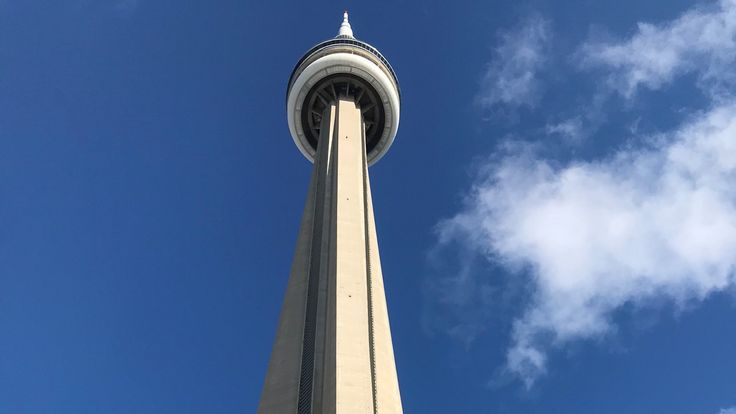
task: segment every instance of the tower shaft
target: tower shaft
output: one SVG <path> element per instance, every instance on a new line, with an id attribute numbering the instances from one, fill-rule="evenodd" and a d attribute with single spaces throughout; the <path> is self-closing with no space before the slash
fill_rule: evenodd
<path id="1" fill-rule="evenodd" d="M 312 176 L 281 316 L 258 412 L 299 414 L 314 413 L 377 414 L 402 412 L 379 255 L 367 166 L 365 125 L 360 107 L 351 96 L 345 95 L 326 106 L 321 118 L 320 133 Z"/>

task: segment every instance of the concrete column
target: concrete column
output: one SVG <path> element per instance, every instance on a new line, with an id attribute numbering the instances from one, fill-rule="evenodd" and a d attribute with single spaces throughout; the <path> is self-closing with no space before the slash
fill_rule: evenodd
<path id="1" fill-rule="evenodd" d="M 345 97 L 327 107 L 323 115 L 315 163 L 292 268 L 258 412 L 281 414 L 333 413 L 356 414 L 402 413 L 379 257 L 366 160 L 365 134 L 361 111 L 350 97 Z"/>
<path id="2" fill-rule="evenodd" d="M 364 156 L 361 113 L 352 101 L 341 99 L 338 103 L 339 116 L 337 122 L 336 142 L 337 162 L 336 168 L 337 180 L 336 203 L 336 278 L 337 282 L 336 299 L 336 392 L 338 413 L 373 413 L 373 390 L 371 368 L 368 303 L 366 231 L 364 185 Z"/>

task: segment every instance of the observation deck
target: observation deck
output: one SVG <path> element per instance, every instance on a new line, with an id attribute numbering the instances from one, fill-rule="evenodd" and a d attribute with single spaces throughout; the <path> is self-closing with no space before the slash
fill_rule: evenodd
<path id="1" fill-rule="evenodd" d="M 361 109 L 365 137 L 368 166 L 374 164 L 388 151 L 397 133 L 400 113 L 400 89 L 396 74 L 386 58 L 374 46 L 354 38 L 346 12 L 337 37 L 320 43 L 311 48 L 298 62 L 291 74 L 287 89 L 286 104 L 289 129 L 296 145 L 306 158 L 314 162 L 324 111 L 341 96 L 350 96 Z"/>

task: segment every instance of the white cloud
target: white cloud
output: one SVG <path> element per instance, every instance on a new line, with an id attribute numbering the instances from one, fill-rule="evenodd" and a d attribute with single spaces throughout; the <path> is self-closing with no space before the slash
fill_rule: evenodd
<path id="1" fill-rule="evenodd" d="M 730 92 L 736 80 L 736 0 L 722 0 L 718 3 L 693 8 L 674 20 L 656 25 L 640 23 L 635 34 L 619 42 L 586 42 L 577 54 L 588 68 L 599 68 L 610 86 L 629 99 L 641 88 L 656 89 L 668 86 L 676 77 L 691 73 L 711 101 L 707 109 L 682 121 L 679 128 L 654 136 L 640 137 L 634 124 L 628 146 L 607 157 L 592 161 L 571 161 L 563 165 L 546 159 L 531 144 L 509 144 L 480 166 L 477 179 L 459 214 L 438 224 L 438 250 L 459 247 L 460 273 L 430 282 L 439 303 L 449 318 L 443 322 L 448 333 L 468 343 L 483 330 L 494 310 L 493 300 L 509 301 L 506 293 L 497 293 L 508 280 L 499 282 L 496 274 L 478 272 L 473 258 L 484 255 L 493 266 L 502 266 L 520 281 L 528 281 L 511 329 L 511 343 L 506 355 L 505 372 L 523 381 L 529 388 L 547 369 L 549 351 L 580 340 L 602 339 L 616 331 L 613 315 L 622 308 L 634 309 L 668 302 L 678 309 L 703 300 L 712 294 L 736 288 L 736 181 L 736 95 Z M 538 72 L 546 59 L 545 49 L 549 38 L 548 22 L 534 18 L 517 32 L 505 34 L 485 75 L 482 105 L 534 106 L 540 96 Z M 596 117 L 584 114 L 546 125 L 544 132 L 574 142 L 593 132 L 585 124 Z M 599 105 L 606 96 L 598 93 L 591 101 Z M 736 414 L 730 407 L 719 414 Z"/>
<path id="2" fill-rule="evenodd" d="M 719 414 L 736 414 L 736 407 L 730 407 L 732 408 L 721 409 L 719 412 Z"/>
<path id="3" fill-rule="evenodd" d="M 560 122 L 555 124 L 547 124 L 544 131 L 549 135 L 559 135 L 563 140 L 569 144 L 579 144 L 584 138 L 586 134 L 583 127 L 583 123 L 581 117 L 577 116 Z"/>
<path id="4" fill-rule="evenodd" d="M 439 225 L 441 242 L 458 241 L 513 269 L 527 268 L 533 276 L 533 299 L 513 325 L 512 344 L 507 355 L 507 369 L 530 386 L 546 369 L 547 349 L 577 340 L 602 337 L 614 330 L 611 314 L 626 304 L 645 305 L 651 300 L 664 298 L 679 306 L 706 298 L 709 294 L 734 287 L 736 263 L 736 103 L 716 107 L 691 119 L 673 133 L 652 138 L 648 148 L 623 150 L 604 160 L 558 166 L 539 158 L 529 148 L 515 148 L 500 160 L 494 160 L 481 175 L 463 211 Z"/>
<path id="5" fill-rule="evenodd" d="M 733 85 L 736 78 L 733 68 L 736 63 L 736 0 L 721 0 L 717 5 L 705 6 L 690 10 L 673 21 L 658 25 L 639 23 L 637 33 L 624 42 L 589 42 L 581 48 L 582 63 L 589 67 L 599 67 L 610 71 L 609 81 L 611 86 L 627 97 L 632 97 L 640 87 L 658 89 L 672 81 L 677 76 L 687 73 L 697 73 L 701 86 L 711 93 L 717 95 L 727 92 L 727 87 Z"/>
<path id="6" fill-rule="evenodd" d="M 492 61 L 490 62 L 482 79 L 481 90 L 477 98 L 482 106 L 488 108 L 500 104 L 514 108 L 524 106 L 532 107 L 537 103 L 540 93 L 539 71 L 546 60 L 546 48 L 550 39 L 550 29 L 547 21 L 539 17 L 529 19 L 516 30 L 502 33 L 500 37 L 500 44 L 495 48 Z"/>

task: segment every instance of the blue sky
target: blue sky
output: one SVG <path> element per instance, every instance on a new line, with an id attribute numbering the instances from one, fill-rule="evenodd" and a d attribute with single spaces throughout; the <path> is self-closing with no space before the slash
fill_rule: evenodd
<path id="1" fill-rule="evenodd" d="M 731 414 L 736 412 L 736 301 L 736 71 L 736 3 L 732 1 L 640 1 L 294 2 L 122 0 L 0 1 L 0 413 L 248 413 L 257 407 L 311 169 L 289 137 L 284 110 L 285 84 L 296 60 L 314 43 L 334 36 L 347 7 L 356 36 L 378 47 L 393 64 L 402 86 L 402 118 L 395 146 L 370 172 L 403 403 L 407 413 L 633 413 Z"/>

